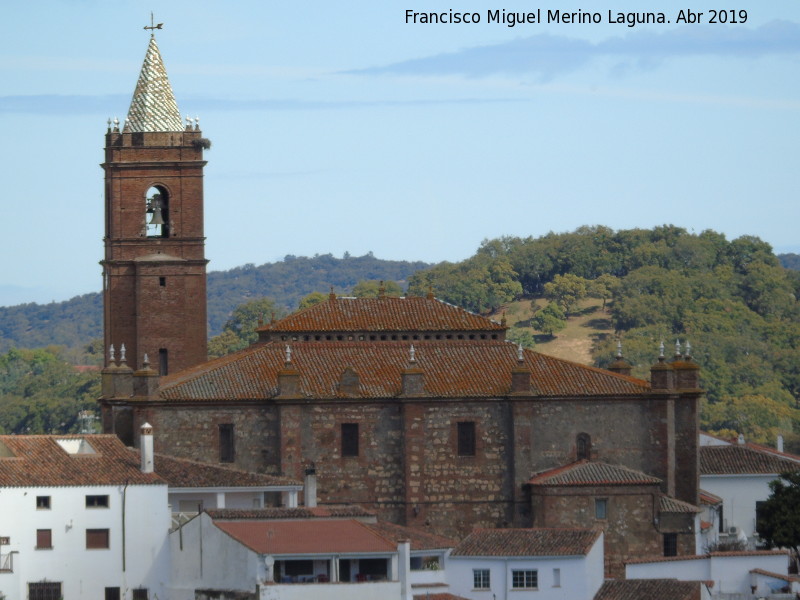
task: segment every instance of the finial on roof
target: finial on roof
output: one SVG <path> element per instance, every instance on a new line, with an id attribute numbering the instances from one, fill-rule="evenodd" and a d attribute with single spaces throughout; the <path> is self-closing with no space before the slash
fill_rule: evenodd
<path id="1" fill-rule="evenodd" d="M 623 358 L 622 347 L 621 339 L 618 338 L 617 343 L 617 352 L 616 356 L 619 360 Z"/>
<path id="2" fill-rule="evenodd" d="M 112 363 L 116 362 L 115 361 L 115 348 L 113 344 L 111 344 L 109 350 L 109 361 Z"/>
<path id="3" fill-rule="evenodd" d="M 187 114 L 185 118 L 186 122 L 186 129 L 191 131 L 193 122 L 191 117 L 188 115 Z"/>
<path id="4" fill-rule="evenodd" d="M 150 363 L 149 358 L 147 353 L 144 353 L 143 360 L 143 366 L 144 370 L 149 369 Z"/>
<path id="5" fill-rule="evenodd" d="M 195 130 L 199 130 L 199 116 L 195 116 L 195 120 L 194 118 L 195 124 Z"/>
<path id="6" fill-rule="evenodd" d="M 409 361 L 410 363 L 414 363 L 416 362 L 415 357 L 415 349 L 413 345 L 413 343 L 410 347 L 409 356 Z"/>
<path id="7" fill-rule="evenodd" d="M 686 360 L 691 358 L 691 345 L 688 339 L 686 342 L 686 347 L 685 356 Z"/>
<path id="8" fill-rule="evenodd" d="M 521 343 L 519 343 L 517 350 L 517 359 L 521 364 L 524 360 L 524 351 L 523 347 Z"/>
<path id="9" fill-rule="evenodd" d="M 500 324 L 505 327 L 507 323 L 506 314 L 504 310 L 502 314 L 501 322 Z"/>
<path id="10" fill-rule="evenodd" d="M 382 281 L 381 279 L 378 292 L 378 297 L 382 298 L 383 296 L 384 298 L 386 290 L 383 279 Z"/>
<path id="11" fill-rule="evenodd" d="M 334 291 L 334 287 L 332 286 L 330 286 L 329 300 L 331 301 L 335 301 L 336 299 L 336 295 Z"/>
<path id="12" fill-rule="evenodd" d="M 124 342 L 120 347 L 120 361 L 122 364 L 126 363 L 126 348 Z"/>
<path id="13" fill-rule="evenodd" d="M 681 357 L 681 344 L 679 339 L 676 339 L 675 348 L 675 357 Z"/>
<path id="14" fill-rule="evenodd" d="M 290 346 L 286 344 L 285 349 L 285 361 L 287 365 L 291 364 L 291 359 L 292 351 Z"/>
<path id="15" fill-rule="evenodd" d="M 151 34 L 151 37 L 154 37 L 154 31 L 157 29 L 163 29 L 163 23 L 154 24 L 154 18 L 152 10 L 151 12 L 151 25 L 149 26 L 144 26 L 144 30 L 150 30 Z"/>
<path id="16" fill-rule="evenodd" d="M 275 322 L 275 311 L 271 312 L 270 324 L 276 323 Z"/>
<path id="17" fill-rule="evenodd" d="M 113 120 L 114 126 L 114 130 L 115 132 L 119 132 L 119 120 L 116 116 Z"/>
<path id="18" fill-rule="evenodd" d="M 110 117 L 109 117 L 107 121 L 107 129 L 109 133 L 111 131 L 111 127 L 112 121 Z"/>
<path id="19" fill-rule="evenodd" d="M 665 357 L 665 353 L 664 355 L 665 349 L 665 345 L 663 339 L 662 339 L 659 345 L 659 360 L 663 360 Z"/>

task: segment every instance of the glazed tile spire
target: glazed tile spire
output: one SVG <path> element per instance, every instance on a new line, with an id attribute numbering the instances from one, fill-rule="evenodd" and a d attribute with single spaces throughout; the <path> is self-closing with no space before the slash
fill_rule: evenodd
<path id="1" fill-rule="evenodd" d="M 154 36 L 151 36 L 142 68 L 133 96 L 124 128 L 124 132 L 152 132 L 183 131 L 182 122 L 175 98 Z"/>

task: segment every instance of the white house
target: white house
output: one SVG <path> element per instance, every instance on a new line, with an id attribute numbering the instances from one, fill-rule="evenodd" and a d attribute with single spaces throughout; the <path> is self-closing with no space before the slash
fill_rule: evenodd
<path id="1" fill-rule="evenodd" d="M 279 599 L 290 600 L 314 597 L 330 599 L 383 600 L 387 599 L 412 600 L 412 547 L 417 539 L 414 557 L 418 572 L 427 571 L 423 567 L 425 559 L 431 573 L 442 573 L 437 580 L 418 575 L 416 581 L 424 587 L 446 587 L 443 570 L 433 567 L 432 563 L 443 564 L 449 547 L 447 540 L 398 526 L 376 524 L 374 515 L 356 507 L 303 507 L 241 510 L 206 510 L 182 525 L 170 535 L 172 553 L 173 579 L 170 595 L 171 600 L 187 600 L 206 597 L 268 600 Z"/>
<path id="2" fill-rule="evenodd" d="M 708 524 L 701 542 L 706 548 L 714 546 L 715 542 L 740 540 L 753 549 L 758 541 L 756 523 L 759 504 L 770 496 L 769 483 L 779 477 L 781 473 L 800 469 L 800 457 L 762 446 L 746 443 L 741 436 L 735 444 L 707 434 L 701 434 L 699 451 L 700 485 L 703 491 L 722 500 L 713 510 L 708 509 L 703 519 Z"/>
<path id="3" fill-rule="evenodd" d="M 598 530 L 564 529 L 481 529 L 469 534 L 451 553 L 447 562 L 447 577 L 452 593 L 474 600 L 494 600 L 500 598 L 513 598 L 517 600 L 590 600 L 601 586 L 604 578 L 603 533 Z"/>
<path id="4" fill-rule="evenodd" d="M 170 522 L 166 481 L 146 469 L 115 435 L 35 435 L 31 436 L 0 436 L 0 585 L 0 592 L 9 600 L 77 600 L 83 598 L 126 600 L 164 599 L 170 574 L 168 536 Z"/>
<path id="5" fill-rule="evenodd" d="M 670 578 L 686 581 L 705 581 L 713 584 L 711 590 L 713 596 L 724 594 L 741 594 L 747 597 L 752 593 L 754 585 L 753 569 L 779 577 L 788 577 L 788 550 L 767 551 L 712 552 L 708 554 L 689 557 L 676 557 L 660 559 L 643 559 L 626 562 L 626 579 L 659 579 Z"/>

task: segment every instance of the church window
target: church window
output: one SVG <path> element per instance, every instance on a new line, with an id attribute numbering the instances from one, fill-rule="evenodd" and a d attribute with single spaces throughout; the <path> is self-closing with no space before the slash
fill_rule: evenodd
<path id="1" fill-rule="evenodd" d="M 358 423 L 341 423 L 341 453 L 342 457 L 357 457 L 359 454 L 359 427 Z"/>
<path id="2" fill-rule="evenodd" d="M 476 430 L 474 421 L 469 421 L 465 422 L 457 422 L 457 448 L 459 456 L 475 456 L 476 452 Z"/>
<path id="3" fill-rule="evenodd" d="M 599 498 L 595 500 L 595 518 L 604 520 L 607 519 L 608 500 L 605 498 Z"/>
<path id="4" fill-rule="evenodd" d="M 159 278 L 159 285 L 162 287 L 166 287 L 166 277 L 162 276 L 160 277 Z"/>
<path id="5" fill-rule="evenodd" d="M 663 555 L 666 557 L 672 557 L 677 556 L 677 533 L 664 533 L 663 536 Z"/>
<path id="6" fill-rule="evenodd" d="M 148 189 L 146 194 L 145 213 L 145 228 L 147 237 L 169 237 L 169 194 L 162 186 L 155 186 Z"/>
<path id="7" fill-rule="evenodd" d="M 578 460 L 589 460 L 591 457 L 591 439 L 588 433 L 579 433 L 576 439 L 576 452 Z"/>
<path id="8" fill-rule="evenodd" d="M 169 375 L 168 358 L 168 350 L 162 347 L 159 351 L 159 375 L 164 376 Z"/>
<path id="9" fill-rule="evenodd" d="M 232 463 L 235 461 L 234 428 L 234 424 L 219 424 L 219 461 L 225 463 Z"/>

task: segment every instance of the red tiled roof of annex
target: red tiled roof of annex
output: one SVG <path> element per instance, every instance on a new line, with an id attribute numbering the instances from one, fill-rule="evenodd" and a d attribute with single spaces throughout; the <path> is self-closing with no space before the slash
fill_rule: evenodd
<path id="1" fill-rule="evenodd" d="M 356 520 L 268 521 L 223 521 L 215 520 L 214 525 L 258 554 L 289 555 L 307 555 L 325 553 L 396 553 L 397 546 L 371 529 L 366 525 Z"/>
<path id="2" fill-rule="evenodd" d="M 777 474 L 800 469 L 800 463 L 771 452 L 759 451 L 743 445 L 733 444 L 732 445 L 704 446 L 699 447 L 700 475 L 731 474 Z"/>
<path id="3" fill-rule="evenodd" d="M 291 345 L 291 366 L 299 375 L 301 396 L 308 398 L 333 398 L 344 395 L 338 388 L 345 369 L 353 369 L 358 377 L 358 398 L 394 398 L 402 393 L 402 371 L 410 366 L 423 372 L 425 395 L 431 397 L 496 397 L 510 394 L 512 368 L 525 367 L 531 371 L 531 394 L 545 397 L 636 396 L 649 392 L 651 386 L 645 381 L 525 350 L 520 364 L 517 347 L 507 341 L 424 342 L 415 343 L 415 362 L 410 363 L 410 344 L 401 342 L 307 342 Z M 260 400 L 278 396 L 278 373 L 287 368 L 285 346 L 281 343 L 267 343 L 253 346 L 237 353 L 207 362 L 161 379 L 160 393 L 163 399 L 189 401 Z"/>
<path id="4" fill-rule="evenodd" d="M 672 579 L 644 579 L 640 580 L 609 580 L 605 581 L 593 599 L 595 600 L 700 600 L 703 582 L 695 581 L 680 581 Z"/>
<path id="5" fill-rule="evenodd" d="M 155 484 L 166 485 L 165 481 L 155 473 L 145 473 L 141 472 L 139 458 L 128 450 L 116 435 L 28 435 L 20 436 L 8 435 L 0 436 L 0 487 L 88 486 L 92 485 Z"/>
<path id="6" fill-rule="evenodd" d="M 531 485 L 554 486 L 560 485 L 569 486 L 624 485 L 653 485 L 661 483 L 660 479 L 626 467 L 599 462 L 583 460 L 571 464 L 541 472 L 533 476 L 529 481 Z"/>
<path id="7" fill-rule="evenodd" d="M 157 474 L 166 480 L 170 487 L 175 488 L 241 487 L 272 487 L 303 486 L 300 481 L 288 478 L 250 472 L 226 466 L 203 463 L 198 461 L 159 454 L 154 455 L 154 469 Z M 138 449 L 129 449 L 138 459 L 140 455 Z"/>
<path id="8" fill-rule="evenodd" d="M 715 552 L 699 555 L 690 555 L 667 557 L 655 557 L 632 559 L 625 561 L 625 564 L 640 564 L 669 562 L 677 562 L 685 560 L 700 560 L 707 559 L 711 557 L 724 557 L 751 556 L 784 555 L 790 554 L 788 550 L 755 550 L 733 551 Z"/>
<path id="9" fill-rule="evenodd" d="M 394 297 L 384 296 L 376 298 L 353 298 L 343 297 L 331 298 L 262 327 L 259 331 L 296 333 L 303 332 L 334 332 L 353 331 L 376 332 L 415 331 L 458 331 L 497 332 L 504 331 L 506 327 L 456 306 L 428 297 Z"/>
<path id="10" fill-rule="evenodd" d="M 586 555 L 601 535 L 600 530 L 532 528 L 534 529 L 479 529 L 472 532 L 452 551 L 451 556 L 567 556 Z"/>
<path id="11" fill-rule="evenodd" d="M 384 521 L 380 521 L 375 523 L 368 523 L 367 526 L 375 531 L 388 540 L 396 542 L 402 539 L 408 539 L 411 544 L 411 550 L 440 550 L 454 548 L 457 544 L 457 542 L 446 537 L 437 535 L 421 529 L 403 526 Z"/>
<path id="12" fill-rule="evenodd" d="M 205 509 L 206 513 L 214 520 L 287 520 L 310 519 L 355 519 L 375 521 L 375 514 L 359 506 L 353 505 L 325 505 L 327 506 L 289 508 L 285 507 L 271 507 L 247 509 Z"/>
<path id="13" fill-rule="evenodd" d="M 662 495 L 660 498 L 660 512 L 675 513 L 697 513 L 702 512 L 702 509 L 687 502 L 668 496 Z"/>

